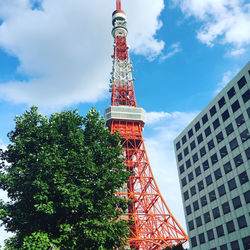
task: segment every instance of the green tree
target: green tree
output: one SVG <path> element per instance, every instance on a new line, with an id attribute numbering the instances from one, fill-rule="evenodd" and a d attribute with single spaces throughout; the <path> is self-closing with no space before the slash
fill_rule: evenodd
<path id="1" fill-rule="evenodd" d="M 167 247 L 163 250 L 184 250 L 183 246 L 180 244 L 176 245 L 175 245 L 171 247 Z"/>
<path id="2" fill-rule="evenodd" d="M 6 151 L 0 153 L 2 161 L 0 168 L 0 188 L 6 191 L 11 201 L 6 203 L 0 200 L 0 218 L 7 231 L 16 234 L 6 242 L 5 249 L 109 249 L 122 246 L 128 237 L 128 223 L 119 217 L 127 209 L 127 201 L 113 194 L 128 180 L 129 173 L 125 170 L 119 136 L 111 134 L 104 124 L 103 118 L 92 108 L 85 118 L 81 116 L 76 112 L 68 111 L 52 114 L 49 119 L 38 113 L 36 107 L 33 107 L 22 115 L 15 118 L 16 126 L 8 135 L 11 142 Z"/>

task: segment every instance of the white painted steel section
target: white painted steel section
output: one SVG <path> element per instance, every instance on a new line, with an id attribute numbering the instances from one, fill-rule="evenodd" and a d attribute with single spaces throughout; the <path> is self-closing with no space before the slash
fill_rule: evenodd
<path id="1" fill-rule="evenodd" d="M 127 60 L 119 60 L 117 57 L 113 62 L 113 70 L 111 73 L 110 88 L 110 92 L 112 92 L 113 83 L 115 83 L 117 87 L 119 87 L 118 85 L 125 87 L 126 86 L 132 81 L 134 80 L 132 77 L 133 68 L 132 66 L 132 62 L 130 62 Z"/>
<path id="2" fill-rule="evenodd" d="M 143 108 L 124 106 L 109 106 L 109 107 L 105 109 L 105 113 L 104 118 L 105 116 L 105 122 L 109 121 L 110 120 L 126 120 L 141 121 L 145 124 L 146 117 L 146 113 L 144 109 Z"/>

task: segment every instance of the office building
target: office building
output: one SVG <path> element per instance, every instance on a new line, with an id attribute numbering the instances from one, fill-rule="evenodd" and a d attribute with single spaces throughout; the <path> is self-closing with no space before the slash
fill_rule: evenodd
<path id="1" fill-rule="evenodd" d="M 250 249 L 250 138 L 250 68 L 250 61 L 224 88 L 210 103 L 183 131 L 174 141 L 176 158 L 184 208 L 186 221 L 191 249 L 195 250 L 202 249 L 207 250 L 246 249 Z"/>

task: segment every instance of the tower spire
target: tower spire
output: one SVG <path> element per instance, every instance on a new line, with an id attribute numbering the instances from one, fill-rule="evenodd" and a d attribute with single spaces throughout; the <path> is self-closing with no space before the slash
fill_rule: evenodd
<path id="1" fill-rule="evenodd" d="M 132 76 L 133 69 L 129 57 L 127 42 L 127 18 L 125 13 L 121 8 L 121 0 L 116 0 L 116 9 L 113 13 L 112 18 L 113 27 L 112 32 L 114 39 L 113 69 L 111 75 L 110 85 L 111 99 L 111 105 L 105 111 L 105 118 L 106 124 L 112 133 L 118 131 L 122 138 L 121 142 L 127 170 L 131 172 L 129 180 L 124 189 L 116 193 L 130 200 L 128 210 L 124 217 L 133 222 L 130 224 L 130 236 L 128 240 L 130 247 L 136 250 L 158 250 L 178 244 L 185 244 L 189 239 L 174 217 L 165 203 L 154 178 L 149 162 L 145 147 L 142 131 L 145 123 L 145 111 L 137 106 L 134 89 L 134 80 Z"/>
<path id="2" fill-rule="evenodd" d="M 117 11 L 121 10 L 121 0 L 116 0 L 116 9 Z"/>

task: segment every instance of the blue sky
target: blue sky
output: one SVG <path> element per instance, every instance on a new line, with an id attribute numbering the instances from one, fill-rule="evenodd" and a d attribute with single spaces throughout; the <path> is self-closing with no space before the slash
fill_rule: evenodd
<path id="1" fill-rule="evenodd" d="M 137 103 L 147 111 L 147 122 L 144 132 L 147 150 L 156 180 L 168 205 L 182 226 L 186 228 L 183 214 L 172 141 L 181 131 L 211 100 L 226 83 L 249 61 L 250 43 L 250 1 L 232 0 L 123 0 L 122 5 L 128 17 L 128 43 L 131 49 L 131 58 L 133 62 Z M 110 56 L 113 48 L 111 33 L 111 14 L 115 7 L 115 0 L 71 0 L 14 0 L 10 1 L 0 0 L 0 146 L 5 147 L 8 143 L 7 133 L 14 128 L 13 116 L 21 114 L 31 105 L 37 105 L 41 112 L 48 115 L 52 112 L 77 108 L 84 116 L 92 106 L 102 113 L 110 103 L 110 95 L 108 91 L 109 79 L 112 65 Z"/>

